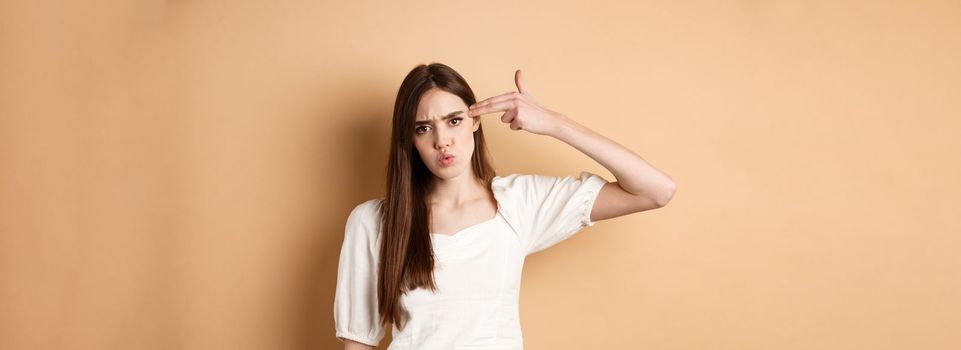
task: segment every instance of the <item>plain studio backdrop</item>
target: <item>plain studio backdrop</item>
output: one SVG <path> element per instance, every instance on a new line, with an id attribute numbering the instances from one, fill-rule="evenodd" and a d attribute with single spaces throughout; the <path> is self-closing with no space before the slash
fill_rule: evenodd
<path id="1" fill-rule="evenodd" d="M 401 80 L 417 63 L 444 62 L 462 73 L 480 99 L 514 90 L 513 71 L 520 68 L 538 101 L 631 149 L 678 182 L 678 193 L 665 208 L 600 222 L 556 246 L 528 258 L 522 281 L 521 320 L 527 349 L 961 349 L 961 19 L 959 1 L 539 1 L 535 2 L 187 1 L 4 1 L 0 2 L 0 349 L 336 349 L 332 311 L 337 262 L 348 213 L 357 204 L 383 194 L 392 105 Z M 492 113 L 483 118 L 497 172 L 572 175 L 586 169 L 614 181 L 607 170 L 570 146 L 551 138 L 512 130 Z"/>

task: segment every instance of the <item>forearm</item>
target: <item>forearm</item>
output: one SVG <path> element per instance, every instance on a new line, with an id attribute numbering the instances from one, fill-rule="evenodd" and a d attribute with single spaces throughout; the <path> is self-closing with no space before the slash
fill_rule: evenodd
<path id="1" fill-rule="evenodd" d="M 348 339 L 345 339 L 344 344 L 345 344 L 344 349 L 345 350 L 370 350 L 374 349 L 374 347 Z"/>
<path id="2" fill-rule="evenodd" d="M 675 182 L 667 175 L 653 167 L 638 155 L 612 140 L 584 126 L 565 116 L 561 116 L 555 128 L 549 135 L 556 138 L 580 151 L 600 164 L 613 174 L 621 188 L 635 195 L 649 198 L 657 203 L 666 204 L 674 194 Z"/>

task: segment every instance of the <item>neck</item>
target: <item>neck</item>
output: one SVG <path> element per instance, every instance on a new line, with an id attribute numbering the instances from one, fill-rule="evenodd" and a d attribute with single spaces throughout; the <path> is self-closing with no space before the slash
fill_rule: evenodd
<path id="1" fill-rule="evenodd" d="M 459 176 L 449 179 L 434 178 L 428 198 L 428 204 L 431 206 L 454 207 L 460 207 L 479 198 L 486 198 L 487 194 L 485 188 L 475 176 L 472 171 L 467 171 Z"/>

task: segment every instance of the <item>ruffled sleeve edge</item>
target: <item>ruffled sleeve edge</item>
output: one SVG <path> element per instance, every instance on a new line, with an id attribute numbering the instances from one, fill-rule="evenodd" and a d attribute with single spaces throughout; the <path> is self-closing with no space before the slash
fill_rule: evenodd
<path id="1" fill-rule="evenodd" d="M 371 336 L 364 336 L 359 334 L 355 334 L 345 330 L 339 330 L 336 332 L 336 336 L 341 342 L 346 343 L 345 339 L 347 339 L 362 343 L 366 345 L 377 347 L 381 339 Z"/>
<path id="2" fill-rule="evenodd" d="M 597 221 L 591 221 L 590 217 L 594 204 L 600 191 L 608 182 L 603 177 L 587 171 L 582 171 L 579 176 L 586 190 L 584 197 L 581 213 L 581 222 L 586 227 L 593 226 Z"/>

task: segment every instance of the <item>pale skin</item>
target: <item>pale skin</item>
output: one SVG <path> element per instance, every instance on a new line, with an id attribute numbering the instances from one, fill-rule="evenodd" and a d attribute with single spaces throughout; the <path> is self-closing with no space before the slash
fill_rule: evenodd
<path id="1" fill-rule="evenodd" d="M 470 107 L 469 115 L 473 116 L 504 111 L 500 119 L 503 123 L 509 123 L 512 130 L 525 130 L 535 134 L 551 136 L 577 149 L 609 170 L 617 180 L 603 186 L 596 199 L 590 217 L 592 221 L 599 221 L 665 206 L 672 198 L 676 189 L 676 184 L 669 176 L 655 168 L 635 153 L 610 139 L 593 131 L 562 114 L 544 108 L 533 98 L 522 79 L 521 70 L 516 70 L 515 75 L 516 91 L 492 97 L 479 102 Z"/>
<path id="2" fill-rule="evenodd" d="M 366 350 L 375 349 L 372 346 L 354 341 L 349 339 L 345 339 L 344 344 L 345 342 L 345 350 Z"/>
<path id="3" fill-rule="evenodd" d="M 516 70 L 514 77 L 517 90 L 491 97 L 468 106 L 457 96 L 439 89 L 431 89 L 421 97 L 415 120 L 426 123 L 415 127 L 414 145 L 425 164 L 436 177 L 428 199 L 431 210 L 431 234 L 450 234 L 493 217 L 496 213 L 496 201 L 470 169 L 470 157 L 474 146 L 472 134 L 479 128 L 481 115 L 502 112 L 500 120 L 512 129 L 553 137 L 577 149 L 609 170 L 617 180 L 604 185 L 598 194 L 590 215 L 592 221 L 599 221 L 665 206 L 673 197 L 677 186 L 670 177 L 652 166 L 634 152 L 580 124 L 563 114 L 547 109 L 538 103 L 524 84 L 520 70 Z M 373 349 L 374 347 L 347 339 L 345 343 L 345 350 Z M 454 154 L 454 162 L 448 166 L 441 165 L 438 156 L 444 153 Z"/>

